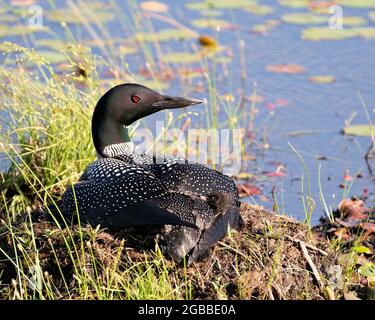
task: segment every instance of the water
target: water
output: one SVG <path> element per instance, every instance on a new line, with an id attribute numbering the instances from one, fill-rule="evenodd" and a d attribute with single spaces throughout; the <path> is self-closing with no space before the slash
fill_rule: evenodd
<path id="1" fill-rule="evenodd" d="M 354 181 L 349 195 L 361 195 L 365 188 L 373 195 L 373 182 L 369 177 L 364 156 L 370 144 L 370 138 L 349 138 L 339 133 L 345 122 L 353 112 L 357 113 L 353 123 L 364 124 L 368 122 L 359 97 L 359 92 L 366 103 L 372 119 L 374 121 L 375 95 L 375 40 L 366 40 L 358 38 L 348 40 L 311 42 L 301 40 L 300 33 L 305 26 L 282 24 L 263 36 L 250 32 L 252 27 L 269 19 L 279 19 L 284 14 L 292 10 L 279 6 L 276 1 L 264 1 L 276 10 L 266 17 L 260 17 L 238 10 L 224 10 L 224 16 L 217 17 L 239 25 L 237 31 L 223 30 L 219 34 L 220 43 L 232 48 L 234 52 L 234 60 L 229 66 L 229 87 L 227 81 L 217 83 L 220 93 L 231 93 L 235 95 L 240 87 L 240 75 L 241 69 L 238 52 L 238 33 L 245 42 L 248 94 L 251 94 L 252 83 L 257 82 L 257 94 L 265 97 L 264 102 L 256 104 L 259 112 L 256 116 L 255 127 L 263 125 L 270 112 L 266 106 L 280 99 L 285 99 L 289 104 L 284 107 L 277 107 L 273 112 L 266 128 L 270 149 L 258 154 L 257 160 L 248 164 L 249 170 L 258 174 L 264 171 L 275 171 L 274 162 L 284 164 L 287 174 L 283 177 L 275 177 L 264 180 L 261 174 L 255 184 L 262 189 L 265 197 L 272 198 L 271 191 L 275 186 L 276 194 L 283 211 L 301 220 L 305 218 L 301 198 L 301 179 L 303 168 L 299 159 L 288 144 L 292 145 L 304 156 L 311 178 L 312 195 L 317 204 L 312 220 L 316 224 L 323 211 L 319 201 L 318 176 L 318 166 L 321 162 L 321 178 L 323 190 L 328 204 L 337 205 L 343 195 L 343 189 L 338 186 L 343 183 L 346 170 L 352 176 L 361 171 L 363 177 Z M 183 1 L 163 1 L 170 6 L 169 16 L 190 27 L 189 21 L 195 18 L 201 18 L 199 12 L 186 9 Z M 301 74 L 277 74 L 266 71 L 267 65 L 290 63 L 302 65 L 307 71 Z M 313 84 L 308 78 L 313 75 L 328 75 L 336 77 L 334 84 Z M 177 51 L 189 47 L 189 43 L 172 42 L 161 44 L 165 51 Z M 129 67 L 134 72 L 143 65 L 142 55 L 129 56 Z M 115 20 L 107 24 L 112 37 L 121 37 L 124 33 Z M 367 9 L 344 8 L 344 15 L 353 15 L 367 17 Z M 247 201 L 254 201 L 271 209 L 274 203 L 257 196 Z M 62 37 L 63 33 L 60 26 L 45 19 L 52 30 Z M 79 39 L 88 37 L 84 30 L 72 27 L 72 31 Z M 181 87 L 175 82 L 167 91 L 171 94 L 181 93 Z M 157 30 L 167 26 L 159 21 L 154 21 L 154 25 Z M 203 30 L 201 33 L 215 35 L 214 30 Z M 152 121 L 165 117 L 162 115 L 152 116 Z M 58 7 L 64 6 L 65 1 L 56 1 Z M 306 132 L 310 134 L 289 135 L 294 132 Z M 319 155 L 329 159 L 321 161 L 315 158 Z M 207 97 L 205 93 L 194 95 L 198 98 Z M 374 27 L 374 23 L 369 20 L 368 26 Z M 226 117 L 223 111 L 218 117 Z M 19 38 L 6 40 L 21 41 Z M 199 106 L 193 109 L 199 112 Z M 0 163 L 0 167 L 4 168 L 4 163 Z M 125 5 L 123 11 L 127 14 Z"/>

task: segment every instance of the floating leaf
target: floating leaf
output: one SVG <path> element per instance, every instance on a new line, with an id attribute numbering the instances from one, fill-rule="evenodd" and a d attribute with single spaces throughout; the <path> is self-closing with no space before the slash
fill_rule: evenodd
<path id="1" fill-rule="evenodd" d="M 217 56 L 219 57 L 214 57 L 213 60 L 217 63 L 227 64 L 231 63 L 233 59 L 231 57 L 227 56 Z"/>
<path id="2" fill-rule="evenodd" d="M 199 37 L 198 40 L 202 47 L 216 47 L 217 45 L 217 43 L 215 39 L 210 36 L 206 35 L 203 35 Z"/>
<path id="3" fill-rule="evenodd" d="M 302 66 L 295 64 L 281 64 L 277 65 L 268 65 L 266 68 L 267 71 L 277 73 L 297 74 L 306 72 L 305 71 L 305 70 Z"/>
<path id="4" fill-rule="evenodd" d="M 117 48 L 119 56 L 120 55 L 129 55 L 134 54 L 138 52 L 138 49 L 134 46 L 122 45 Z"/>
<path id="5" fill-rule="evenodd" d="M 254 4 L 254 0 L 230 0 L 232 1 L 224 0 L 208 0 L 204 2 L 197 2 L 187 3 L 186 6 L 188 9 L 195 10 L 216 9 L 229 9 L 244 8 Z"/>
<path id="6" fill-rule="evenodd" d="M 46 47 L 57 50 L 65 50 L 69 45 L 70 44 L 63 41 L 64 40 L 56 39 L 37 39 L 39 40 L 35 40 L 35 45 L 38 47 Z"/>
<path id="7" fill-rule="evenodd" d="M 310 13 L 288 13 L 290 14 L 285 14 L 282 18 L 283 21 L 287 23 L 296 24 L 319 24 L 328 23 L 328 17 L 323 15 L 318 15 Z"/>
<path id="8" fill-rule="evenodd" d="M 343 16 L 343 25 L 356 26 L 366 25 L 368 21 L 363 17 L 359 16 Z"/>
<path id="9" fill-rule="evenodd" d="M 142 10 L 147 11 L 160 13 L 164 13 L 168 12 L 169 8 L 170 7 L 166 4 L 158 1 L 146 1 L 139 4 L 139 5 Z"/>
<path id="10" fill-rule="evenodd" d="M 366 137 L 370 137 L 373 135 L 375 135 L 375 126 L 366 124 L 367 125 L 352 125 L 348 126 L 343 129 L 343 133 L 347 135 L 362 136 Z"/>
<path id="11" fill-rule="evenodd" d="M 12 6 L 22 6 L 27 7 L 31 6 L 37 2 L 36 0 L 13 0 L 10 2 Z"/>
<path id="12" fill-rule="evenodd" d="M 2 14 L 4 15 L 0 15 L 0 22 L 3 23 L 8 23 L 15 22 L 19 20 L 19 17 L 15 16 L 17 15 L 9 14 Z"/>
<path id="13" fill-rule="evenodd" d="M 81 6 L 77 5 L 77 10 L 79 14 L 77 14 L 75 10 L 69 9 L 59 9 L 51 11 L 46 14 L 48 19 L 55 22 L 63 22 L 71 24 L 84 24 L 85 22 L 92 23 L 98 22 L 105 23 L 111 21 L 115 19 L 115 15 L 111 12 L 106 10 L 93 8 L 89 5 L 87 9 L 84 5 Z M 81 16 L 81 13 L 87 11 L 88 8 L 90 14 L 86 14 L 83 16 Z"/>
<path id="14" fill-rule="evenodd" d="M 194 27 L 201 28 L 209 28 L 216 29 L 217 27 L 224 28 L 228 28 L 232 25 L 227 22 L 227 21 L 219 19 L 195 19 L 191 21 L 191 22 Z"/>
<path id="15" fill-rule="evenodd" d="M 270 6 L 266 5 L 262 5 L 255 3 L 254 4 L 250 4 L 246 7 L 243 8 L 243 10 L 251 13 L 258 16 L 264 16 L 273 13 L 274 9 Z"/>
<path id="16" fill-rule="evenodd" d="M 37 53 L 40 56 L 45 59 L 48 63 L 52 64 L 56 64 L 61 63 L 67 61 L 67 59 L 66 55 L 60 52 L 47 50 L 38 50 Z"/>
<path id="17" fill-rule="evenodd" d="M 135 40 L 142 42 L 144 41 L 147 42 L 157 41 L 161 42 L 165 41 L 182 40 L 196 38 L 197 34 L 188 30 L 175 29 L 171 28 L 164 28 L 166 29 L 162 29 L 155 33 L 143 32 L 137 32 L 134 36 Z"/>
<path id="18" fill-rule="evenodd" d="M 257 24 L 253 26 L 251 31 L 254 33 L 264 34 L 269 32 L 271 30 L 280 25 L 280 21 L 272 19 L 271 20 L 267 20 L 265 23 L 261 24 Z"/>
<path id="19" fill-rule="evenodd" d="M 308 7 L 311 2 L 310 0 L 280 0 L 278 1 L 281 6 L 284 6 L 292 8 L 301 8 Z"/>
<path id="20" fill-rule="evenodd" d="M 302 37 L 305 40 L 319 41 L 320 40 L 342 40 L 357 37 L 362 37 L 368 39 L 375 39 L 375 28 L 368 27 L 358 28 L 332 29 L 325 27 L 317 27 L 315 28 L 308 28 L 303 30 Z"/>
<path id="21" fill-rule="evenodd" d="M 336 4 L 344 6 L 352 7 L 357 8 L 370 8 L 375 7 L 375 0 L 335 0 Z"/>
<path id="22" fill-rule="evenodd" d="M 28 26 L 22 25 L 18 25 L 14 27 L 6 26 L 1 24 L 0 29 L 0 38 L 3 37 L 12 37 L 30 34 L 36 32 L 43 32 L 48 30 L 48 28 L 47 27 L 33 28 Z"/>
<path id="23" fill-rule="evenodd" d="M 328 84 L 332 83 L 336 81 L 336 78 L 333 76 L 311 76 L 310 79 L 312 82 L 322 84 Z"/>

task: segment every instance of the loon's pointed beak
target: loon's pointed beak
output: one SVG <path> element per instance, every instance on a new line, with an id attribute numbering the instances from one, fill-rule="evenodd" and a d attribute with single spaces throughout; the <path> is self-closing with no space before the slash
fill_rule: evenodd
<path id="1" fill-rule="evenodd" d="M 161 96 L 161 99 L 151 105 L 154 107 L 158 107 L 161 110 L 166 109 L 170 109 L 181 108 L 190 106 L 202 103 L 202 101 L 196 99 L 192 99 L 180 97 L 175 97 L 165 96 Z"/>

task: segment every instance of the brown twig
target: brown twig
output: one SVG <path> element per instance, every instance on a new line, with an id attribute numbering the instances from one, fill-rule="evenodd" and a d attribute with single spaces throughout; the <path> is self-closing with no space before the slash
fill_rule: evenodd
<path id="1" fill-rule="evenodd" d="M 329 254 L 323 250 L 316 247 L 308 243 L 304 242 L 304 245 L 308 248 L 312 250 L 316 251 L 325 256 L 326 256 Z M 286 238 L 291 241 L 298 242 L 303 242 L 302 240 L 296 239 L 288 235 L 285 235 Z"/>
<path id="2" fill-rule="evenodd" d="M 299 241 L 300 246 L 304 257 L 308 263 L 318 284 L 320 290 L 323 292 L 324 288 L 324 286 L 323 281 L 322 281 L 318 271 L 309 254 L 305 244 L 303 241 Z"/>

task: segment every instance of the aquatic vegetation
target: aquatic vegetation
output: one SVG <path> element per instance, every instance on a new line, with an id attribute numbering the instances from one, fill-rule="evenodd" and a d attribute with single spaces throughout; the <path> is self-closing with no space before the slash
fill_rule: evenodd
<path id="1" fill-rule="evenodd" d="M 332 83 L 336 81 L 336 78 L 333 76 L 326 75 L 326 76 L 317 75 L 315 76 L 311 76 L 310 79 L 312 82 L 322 84 L 328 84 Z"/>
<path id="2" fill-rule="evenodd" d="M 160 13 L 166 13 L 169 11 L 169 7 L 167 4 L 157 1 L 144 1 L 139 4 L 140 9 L 146 11 L 148 11 Z"/>
<path id="3" fill-rule="evenodd" d="M 359 124 L 355 125 L 351 125 L 347 126 L 343 129 L 343 133 L 347 135 L 370 137 L 375 135 L 375 126 L 367 124 Z"/>
<path id="4" fill-rule="evenodd" d="M 157 41 L 161 42 L 185 40 L 189 39 L 193 39 L 197 37 L 196 33 L 187 29 L 181 30 L 183 29 L 168 28 L 164 28 L 166 29 L 161 29 L 158 31 L 152 34 L 148 32 L 136 32 L 133 38 L 137 41 L 144 41 L 148 42 Z"/>
<path id="5" fill-rule="evenodd" d="M 229 28 L 232 25 L 225 20 L 217 19 L 209 18 L 211 19 L 193 19 L 191 22 L 191 24 L 195 27 L 204 29 L 205 28 L 210 28 L 215 30 L 219 27 L 225 29 L 225 28 Z"/>
<path id="6" fill-rule="evenodd" d="M 307 28 L 303 30 L 302 34 L 302 38 L 305 40 L 319 41 L 322 40 L 342 40 L 351 38 L 360 37 L 368 39 L 375 39 L 375 28 L 369 27 L 356 28 L 332 29 L 325 27 L 310 27 L 312 28 Z"/>
<path id="7" fill-rule="evenodd" d="M 195 10 L 217 9 L 232 9 L 245 8 L 247 7 L 256 5 L 258 3 L 254 0 L 233 0 L 229 1 L 225 0 L 206 0 L 202 2 L 190 2 L 185 4 L 188 9 Z"/>

